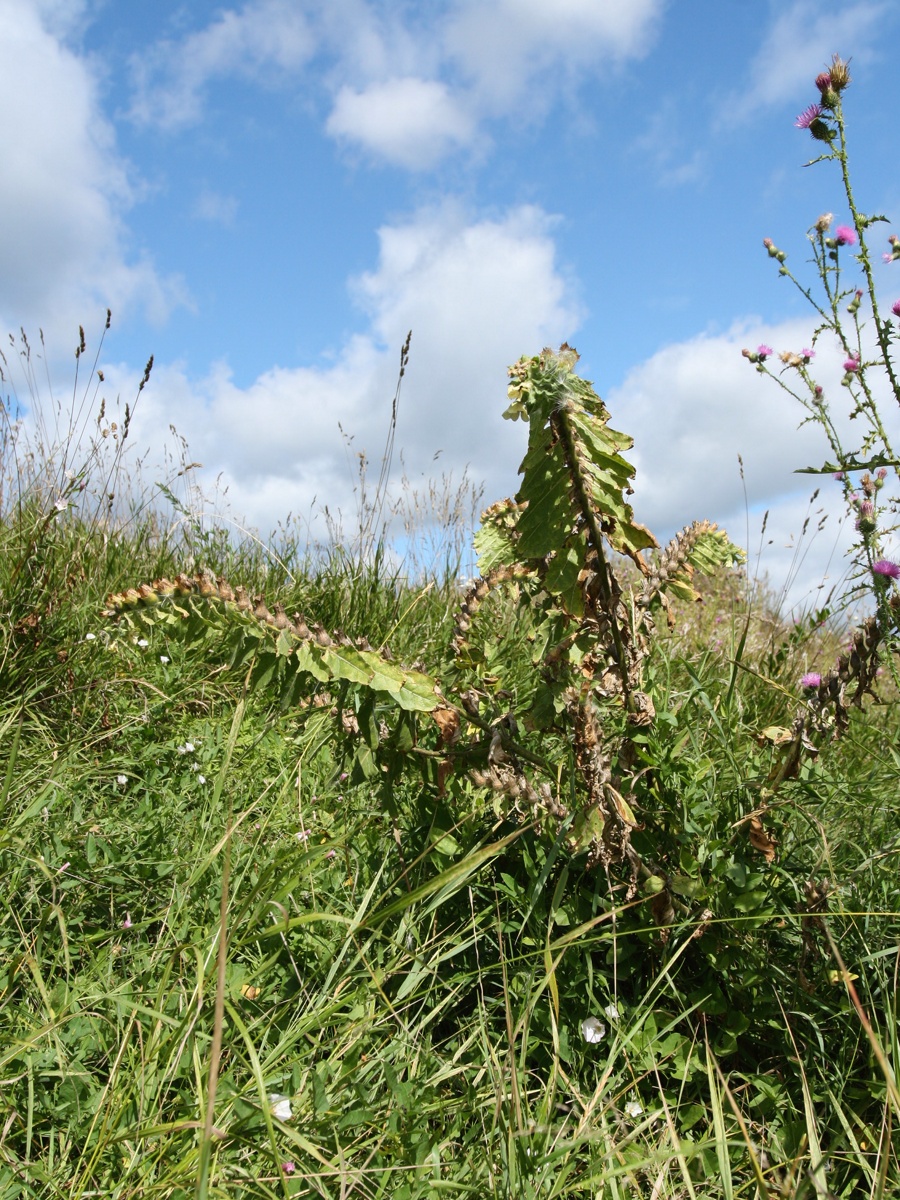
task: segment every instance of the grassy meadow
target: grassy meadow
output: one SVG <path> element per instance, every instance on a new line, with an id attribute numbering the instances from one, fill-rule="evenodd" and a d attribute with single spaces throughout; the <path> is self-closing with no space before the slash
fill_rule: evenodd
<path id="1" fill-rule="evenodd" d="M 0 521 L 0 871 L 0 1199 L 201 1197 L 582 1198 L 882 1197 L 900 1194 L 897 1148 L 898 850 L 898 717 L 891 684 L 851 713 L 848 731 L 809 748 L 787 772 L 779 755 L 802 699 L 801 675 L 828 669 L 849 637 L 839 617 L 786 623 L 740 569 L 726 569 L 702 583 L 703 603 L 673 600 L 671 630 L 660 620 L 643 677 L 657 715 L 633 737 L 632 844 L 654 874 L 587 862 L 533 821 L 521 802 L 460 771 L 449 785 L 440 766 L 441 742 L 419 733 L 420 775 L 366 773 L 353 756 L 354 725 L 331 683 L 312 678 L 289 694 L 213 626 L 192 641 L 172 626 L 102 616 L 109 594 L 202 568 L 328 629 L 389 648 L 393 661 L 450 670 L 465 508 L 458 495 L 445 503 L 444 557 L 410 571 L 387 552 L 367 501 L 352 536 L 312 548 L 286 528 L 267 548 L 197 514 L 188 461 L 175 461 L 161 490 L 126 453 L 123 432 L 87 392 L 69 428 L 49 421 L 27 436 L 7 414 Z M 483 604 L 484 675 L 515 697 L 534 687 L 535 652 L 514 589 Z"/>

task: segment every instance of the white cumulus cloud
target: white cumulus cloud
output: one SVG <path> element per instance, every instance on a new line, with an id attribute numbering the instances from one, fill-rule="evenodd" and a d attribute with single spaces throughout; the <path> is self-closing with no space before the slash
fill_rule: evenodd
<path id="1" fill-rule="evenodd" d="M 403 384 L 396 445 L 414 482 L 450 471 L 458 481 L 466 467 L 491 501 L 517 489 L 516 469 L 524 451 L 524 428 L 501 420 L 506 404 L 506 366 L 522 355 L 572 337 L 580 316 L 574 286 L 557 260 L 551 219 L 538 208 L 520 207 L 493 219 L 471 220 L 455 205 L 423 210 L 379 231 L 380 251 L 377 267 L 350 284 L 370 319 L 369 331 L 349 339 L 333 363 L 318 366 L 272 368 L 247 387 L 237 387 L 224 363 L 198 381 L 189 379 L 176 364 L 158 364 L 135 415 L 133 438 L 139 445 L 160 443 L 173 413 L 194 457 L 205 464 L 205 479 L 220 478 L 234 510 L 266 533 L 290 512 L 308 514 L 314 505 L 350 510 L 359 452 L 365 451 L 377 470 L 388 429 L 402 343 L 412 329 L 411 358 Z M 125 368 L 108 367 L 107 378 L 126 395 L 132 391 Z"/>
<path id="2" fill-rule="evenodd" d="M 138 306 L 153 320 L 160 322 L 183 296 L 179 281 L 161 279 L 149 260 L 129 251 L 123 213 L 134 201 L 137 189 L 128 165 L 118 153 L 112 128 L 102 113 L 97 84 L 88 63 L 68 49 L 41 19 L 47 4 L 37 6 L 27 0 L 8 0 L 0 6 L 0 72 L 8 95 L 16 97 L 15 113 L 0 128 L 0 229 L 0 320 L 12 327 L 40 325 L 49 332 L 59 330 L 61 343 L 68 343 L 80 324 L 103 324 L 101 315 L 108 305 L 118 314 Z"/>
<path id="3" fill-rule="evenodd" d="M 819 424 L 801 424 L 806 411 L 771 380 L 759 374 L 740 352 L 764 343 L 777 350 L 797 350 L 809 344 L 810 321 L 796 320 L 774 326 L 744 321 L 719 336 L 704 335 L 665 347 L 633 369 L 607 399 L 615 425 L 636 437 L 630 456 L 638 469 L 633 501 L 637 517 L 665 539 L 694 519 L 711 518 L 727 529 L 733 540 L 749 548 L 753 569 L 764 515 L 768 511 L 759 568 L 792 604 L 816 605 L 846 571 L 845 551 L 854 539 L 853 522 L 847 522 L 841 486 L 828 475 L 796 474 L 800 468 L 821 466 L 833 456 Z M 813 368 L 814 378 L 823 384 L 836 426 L 848 447 L 856 447 L 862 432 L 848 418 L 848 392 L 840 386 L 843 352 L 821 339 Z M 886 401 L 882 411 L 895 444 L 900 423 Z M 769 361 L 776 375 L 781 366 L 776 358 Z"/>
<path id="4" fill-rule="evenodd" d="M 474 135 L 474 123 L 461 103 L 451 95 L 447 86 L 441 82 L 405 76 L 373 84 L 361 92 L 345 86 L 337 94 L 332 111 L 326 123 L 326 132 L 339 139 L 357 144 L 376 157 L 393 164 L 415 170 L 430 168 L 450 150 L 470 143 Z"/>

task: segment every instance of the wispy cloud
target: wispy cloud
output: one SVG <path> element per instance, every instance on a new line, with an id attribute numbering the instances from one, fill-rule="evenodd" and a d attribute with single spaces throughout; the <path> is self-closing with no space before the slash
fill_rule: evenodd
<path id="1" fill-rule="evenodd" d="M 790 3 L 776 6 L 774 17 L 748 67 L 748 86 L 741 94 L 741 106 L 726 106 L 732 114 L 737 111 L 749 112 L 754 104 L 774 105 L 801 99 L 811 92 L 814 79 L 830 62 L 833 55 L 851 56 L 860 66 L 877 47 L 879 21 L 889 9 L 884 0 L 858 0 L 854 3 L 816 3 L 812 0 L 794 0 Z"/>
<path id="2" fill-rule="evenodd" d="M 330 106 L 325 133 L 388 163 L 415 170 L 431 167 L 453 151 L 479 145 L 486 121 L 542 117 L 558 98 L 571 98 L 584 79 L 603 80 L 625 62 L 645 56 L 652 45 L 665 0 L 633 0 L 626 6 L 606 0 L 561 0 L 552 6 L 533 0 L 457 0 L 429 6 L 424 15 L 410 7 L 399 10 L 376 0 L 333 0 L 311 4 L 301 15 L 289 0 L 251 0 L 241 8 L 222 10 L 213 22 L 180 40 L 165 39 L 134 61 L 136 84 L 131 116 L 139 122 L 173 130 L 201 121 L 212 81 L 237 76 L 262 84 L 279 80 Z"/>
<path id="3" fill-rule="evenodd" d="M 662 186 L 680 186 L 701 181 L 705 178 L 708 167 L 707 155 L 704 149 L 698 147 L 691 150 L 687 145 L 687 138 L 679 130 L 680 114 L 676 101 L 671 96 L 659 103 L 643 132 L 634 138 L 631 148 L 632 154 L 639 157 Z"/>
<path id="4" fill-rule="evenodd" d="M 194 205 L 193 214 L 195 218 L 228 227 L 233 227 L 239 206 L 239 202 L 236 197 L 225 195 L 205 188 L 200 193 Z"/>
<path id="5" fill-rule="evenodd" d="M 290 0 L 252 0 L 239 10 L 225 9 L 212 23 L 178 41 L 167 39 L 133 57 L 135 87 L 130 116 L 138 123 L 172 129 L 193 125 L 203 119 L 207 89 L 214 80 L 237 76 L 265 83 L 298 70 L 311 56 L 316 46 L 307 19 Z"/>

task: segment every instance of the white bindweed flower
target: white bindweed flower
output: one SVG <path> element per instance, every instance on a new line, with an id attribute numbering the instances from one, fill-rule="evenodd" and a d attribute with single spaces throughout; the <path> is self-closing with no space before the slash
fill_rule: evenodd
<path id="1" fill-rule="evenodd" d="M 627 1102 L 624 1109 L 626 1116 L 632 1119 L 635 1119 L 643 1113 L 643 1108 L 639 1102 L 633 1100 Z"/>
<path id="2" fill-rule="evenodd" d="M 84 640 L 89 641 L 96 639 L 96 635 L 92 632 L 88 632 L 85 636 Z"/>
<path id="3" fill-rule="evenodd" d="M 268 1099 L 273 1117 L 279 1120 L 288 1121 L 292 1119 L 293 1115 L 289 1098 L 281 1093 L 273 1092 L 268 1095 Z"/>
<path id="4" fill-rule="evenodd" d="M 164 665 L 169 663 L 170 661 L 169 657 L 161 654 L 160 658 L 160 662 Z"/>
<path id="5" fill-rule="evenodd" d="M 142 638 L 138 639 L 136 643 L 138 647 L 142 648 L 146 648 L 149 644 L 147 639 Z"/>
<path id="6" fill-rule="evenodd" d="M 206 783 L 206 779 L 204 775 L 200 774 L 198 777 L 198 781 L 201 785 Z"/>
<path id="7" fill-rule="evenodd" d="M 614 1003 L 610 1003 L 603 1011 L 611 1023 L 615 1024 L 619 1019 L 620 1014 L 617 1005 Z"/>
<path id="8" fill-rule="evenodd" d="M 582 1034 L 585 1040 L 589 1043 L 598 1043 L 606 1036 L 606 1028 L 596 1017 L 589 1017 L 582 1022 L 581 1027 Z"/>
<path id="9" fill-rule="evenodd" d="M 119 774 L 116 778 L 116 782 L 119 786 L 123 787 L 127 785 L 128 781 L 128 777 L 123 774 Z"/>
<path id="10" fill-rule="evenodd" d="M 180 745 L 176 748 L 178 753 L 181 754 L 194 753 L 195 748 L 192 742 L 187 742 L 182 745 Z"/>

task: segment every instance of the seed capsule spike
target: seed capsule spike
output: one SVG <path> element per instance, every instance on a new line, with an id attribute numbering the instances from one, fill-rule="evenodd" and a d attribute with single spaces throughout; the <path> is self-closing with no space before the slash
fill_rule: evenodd
<path id="1" fill-rule="evenodd" d="M 283 604 L 279 602 L 274 605 L 274 614 L 273 621 L 276 628 L 282 630 L 291 628 L 291 624 L 286 614 Z"/>
<path id="2" fill-rule="evenodd" d="M 266 623 L 273 619 L 272 614 L 265 603 L 264 598 L 262 595 L 255 597 L 253 613 L 254 617 L 261 622 Z"/>
<path id="3" fill-rule="evenodd" d="M 304 640 L 311 640 L 313 636 L 302 614 L 295 612 L 294 617 L 293 630 L 298 637 Z"/>

